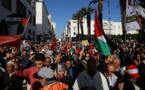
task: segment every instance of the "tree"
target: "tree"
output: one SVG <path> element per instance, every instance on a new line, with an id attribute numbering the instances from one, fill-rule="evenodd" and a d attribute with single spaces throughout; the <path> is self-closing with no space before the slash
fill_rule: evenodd
<path id="1" fill-rule="evenodd" d="M 90 40 L 91 36 L 90 38 L 91 34 L 91 15 L 94 10 L 92 7 L 86 7 L 88 8 L 84 7 L 83 6 L 82 10 L 84 13 L 84 15 L 86 15 L 87 20 L 86 18 L 87 22 L 87 26 L 88 32 L 88 36 L 89 42 Z"/>
<path id="2" fill-rule="evenodd" d="M 98 7 L 99 15 L 99 19 L 101 26 L 103 25 L 102 20 L 103 14 L 102 16 L 103 5 L 102 1 L 104 0 L 93 0 L 88 4 L 91 5 L 93 3 L 94 4 L 98 2 Z"/>
<path id="3" fill-rule="evenodd" d="M 125 45 L 126 43 L 126 34 L 125 27 L 126 19 L 125 21 L 126 15 L 126 0 L 120 0 L 121 14 L 122 25 L 123 35 L 123 39 Z"/>
<path id="4" fill-rule="evenodd" d="M 73 14 L 72 18 L 73 20 L 77 20 L 77 24 L 78 36 L 78 42 L 80 39 L 79 34 L 80 36 L 79 27 L 80 23 L 79 22 L 79 14 Z"/>
<path id="5" fill-rule="evenodd" d="M 80 10 L 75 13 L 77 14 L 73 14 L 72 19 L 77 20 L 77 24 L 78 32 L 78 37 L 79 35 L 79 26 L 81 29 L 81 35 L 82 33 L 81 37 L 82 41 L 84 39 L 84 35 L 83 26 L 83 19 L 84 13 L 82 9 L 80 9 Z"/>
<path id="6" fill-rule="evenodd" d="M 82 41 L 84 39 L 84 35 L 83 24 L 83 19 L 84 13 L 82 9 L 77 12 L 77 13 L 79 16 L 79 20 L 81 31 L 81 33 L 82 35 L 81 34 L 82 38 L 81 37 Z"/>

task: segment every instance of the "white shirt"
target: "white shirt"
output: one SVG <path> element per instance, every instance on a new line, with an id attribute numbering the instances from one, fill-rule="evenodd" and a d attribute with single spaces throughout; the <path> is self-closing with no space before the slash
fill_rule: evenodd
<path id="1" fill-rule="evenodd" d="M 109 82 L 109 86 L 114 87 L 114 85 L 118 77 L 114 74 L 113 73 L 112 77 L 107 77 L 107 78 Z"/>
<path id="2" fill-rule="evenodd" d="M 11 76 L 15 73 L 13 72 L 8 75 L 10 75 L 9 78 L 11 78 Z"/>

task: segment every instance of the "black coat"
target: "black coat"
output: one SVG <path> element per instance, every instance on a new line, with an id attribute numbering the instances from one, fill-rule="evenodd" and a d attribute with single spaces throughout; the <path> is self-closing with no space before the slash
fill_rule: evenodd
<path id="1" fill-rule="evenodd" d="M 140 63 L 137 67 L 138 71 L 139 69 L 139 74 L 141 79 L 144 84 L 145 84 L 145 64 L 144 63 Z M 145 85 L 143 85 L 144 90 L 145 89 Z"/>
<path id="2" fill-rule="evenodd" d="M 65 76 L 63 78 L 58 80 L 58 79 L 56 80 L 63 83 L 67 85 L 68 85 L 68 90 L 74 90 L 72 89 L 73 83 L 73 79 L 71 77 Z"/>
<path id="3" fill-rule="evenodd" d="M 11 76 L 11 79 L 9 73 L 8 72 L 4 72 L 2 78 L 3 76 L 3 89 L 1 90 L 22 90 L 22 86 L 24 78 L 23 80 L 23 78 L 18 76 L 14 74 Z"/>
<path id="4" fill-rule="evenodd" d="M 115 87 L 114 86 L 113 90 L 119 90 L 118 87 L 119 82 L 120 83 L 124 83 L 123 90 L 135 90 L 134 84 L 136 84 L 139 88 L 140 86 L 140 90 L 144 90 L 142 86 L 144 86 L 140 84 L 143 84 L 140 78 L 136 80 L 136 83 L 132 84 L 134 83 L 130 81 L 127 76 L 123 76 L 119 78 L 118 78 L 116 82 Z"/>

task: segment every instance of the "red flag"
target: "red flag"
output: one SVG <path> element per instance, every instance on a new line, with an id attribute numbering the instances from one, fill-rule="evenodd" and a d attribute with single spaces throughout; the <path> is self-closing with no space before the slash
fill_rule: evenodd
<path id="1" fill-rule="evenodd" d="M 20 43 L 22 39 L 22 36 L 20 35 L 16 35 L 14 36 L 0 36 L 0 45 L 4 45 L 13 46 L 17 48 L 20 46 Z"/>
<path id="2" fill-rule="evenodd" d="M 57 47 L 58 42 L 57 44 L 57 41 L 54 41 L 53 44 L 50 45 L 49 48 L 51 51 L 56 45 Z"/>
<path id="3" fill-rule="evenodd" d="M 26 18 L 22 18 L 23 26 L 26 27 L 28 22 L 28 19 Z"/>
<path id="4" fill-rule="evenodd" d="M 66 43 L 68 49 L 70 49 L 72 46 L 73 45 L 69 42 Z"/>
<path id="5" fill-rule="evenodd" d="M 67 55 L 69 53 L 68 48 L 69 50 L 72 46 L 73 45 L 69 42 L 67 42 L 64 48 L 64 51 Z"/>
<path id="6" fill-rule="evenodd" d="M 67 44 L 64 48 L 64 51 L 67 55 L 69 52 L 67 46 Z"/>

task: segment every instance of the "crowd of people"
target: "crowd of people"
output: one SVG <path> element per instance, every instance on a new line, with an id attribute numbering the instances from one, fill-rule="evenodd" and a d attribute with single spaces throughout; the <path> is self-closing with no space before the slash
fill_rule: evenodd
<path id="1" fill-rule="evenodd" d="M 114 49 L 110 48 L 111 55 L 107 56 L 103 55 L 95 46 L 94 42 L 90 42 L 86 45 L 80 42 L 73 43 L 67 42 L 60 42 L 55 40 L 48 42 L 31 42 L 24 40 L 20 46 L 20 48 L 16 48 L 12 46 L 8 46 L 6 45 L 0 46 L 0 90 L 145 90 L 145 44 L 141 43 L 137 41 L 133 41 L 125 44 L 119 40 L 114 41 Z"/>

